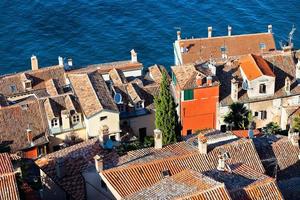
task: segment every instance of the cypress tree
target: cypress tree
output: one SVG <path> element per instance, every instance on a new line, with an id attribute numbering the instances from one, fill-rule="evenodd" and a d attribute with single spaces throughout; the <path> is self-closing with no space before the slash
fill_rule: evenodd
<path id="1" fill-rule="evenodd" d="M 156 127 L 162 131 L 163 137 L 163 144 L 169 144 L 177 141 L 176 131 L 177 121 L 176 105 L 175 104 L 172 96 L 170 90 L 169 80 L 168 79 L 167 74 L 168 73 L 163 70 L 162 71 L 162 80 L 160 86 L 160 90 L 158 96 L 156 96 L 154 100 L 156 112 L 155 113 L 155 123 Z"/>

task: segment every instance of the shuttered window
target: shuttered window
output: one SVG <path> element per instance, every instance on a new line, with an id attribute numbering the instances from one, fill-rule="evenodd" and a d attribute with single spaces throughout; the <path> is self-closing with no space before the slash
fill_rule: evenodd
<path id="1" fill-rule="evenodd" d="M 185 102 L 187 100 L 193 100 L 194 98 L 194 92 L 191 88 L 190 90 L 184 90 L 184 98 Z"/>

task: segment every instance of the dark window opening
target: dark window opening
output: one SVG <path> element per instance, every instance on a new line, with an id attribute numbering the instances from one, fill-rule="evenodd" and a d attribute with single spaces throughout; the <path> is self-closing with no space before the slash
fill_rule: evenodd
<path id="1" fill-rule="evenodd" d="M 260 84 L 259 87 L 259 93 L 266 93 L 266 85 L 264 84 Z"/>
<path id="2" fill-rule="evenodd" d="M 108 116 L 102 116 L 104 117 L 100 117 L 100 121 L 102 121 L 108 118 L 106 117 Z"/>
<path id="3" fill-rule="evenodd" d="M 220 130 L 221 128 L 221 132 L 226 132 L 226 125 L 221 125 Z"/>
<path id="4" fill-rule="evenodd" d="M 162 171 L 163 178 L 164 177 L 169 177 L 171 174 L 169 170 L 166 170 Z"/>
<path id="5" fill-rule="evenodd" d="M 144 126 L 144 128 L 140 128 L 139 131 L 139 140 L 142 144 L 144 142 L 144 138 L 146 137 L 147 130 Z"/>
<path id="6" fill-rule="evenodd" d="M 191 88 L 190 90 L 184 90 L 184 98 L 185 102 L 187 100 L 193 100 L 194 98 L 194 92 Z"/>
<path id="7" fill-rule="evenodd" d="M 257 117 L 258 116 L 258 112 L 254 112 L 254 116 Z"/>
<path id="8" fill-rule="evenodd" d="M 261 115 L 261 120 L 267 119 L 267 111 L 260 111 Z"/>
<path id="9" fill-rule="evenodd" d="M 192 134 L 192 130 L 190 129 L 188 130 L 187 131 L 187 135 L 191 135 Z"/>

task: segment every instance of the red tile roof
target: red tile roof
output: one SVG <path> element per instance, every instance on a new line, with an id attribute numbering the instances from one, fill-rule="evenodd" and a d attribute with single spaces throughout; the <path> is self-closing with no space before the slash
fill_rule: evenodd
<path id="1" fill-rule="evenodd" d="M 19 200 L 19 194 L 18 190 L 17 183 L 14 171 L 9 155 L 6 153 L 1 153 L 0 156 L 0 199 L 7 200 Z"/>
<path id="2" fill-rule="evenodd" d="M 249 138 L 249 133 L 248 135 L 249 130 L 235 130 L 231 131 L 233 134 L 240 138 Z M 256 129 L 254 131 L 253 129 L 254 136 L 258 136 L 261 135 L 260 131 Z"/>

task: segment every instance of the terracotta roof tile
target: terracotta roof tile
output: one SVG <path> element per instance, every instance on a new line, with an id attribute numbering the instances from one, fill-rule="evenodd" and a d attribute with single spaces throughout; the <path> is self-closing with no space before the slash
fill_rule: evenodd
<path id="1" fill-rule="evenodd" d="M 249 138 L 249 130 L 233 130 L 232 133 L 238 137 L 241 138 Z M 254 136 L 258 136 L 261 135 L 260 131 L 257 129 L 253 130 L 253 132 Z"/>
<path id="2" fill-rule="evenodd" d="M 127 82 L 126 78 L 123 72 L 119 69 L 113 68 L 113 69 L 109 71 L 109 74 L 110 78 L 114 85 L 117 85 L 126 84 Z"/>

